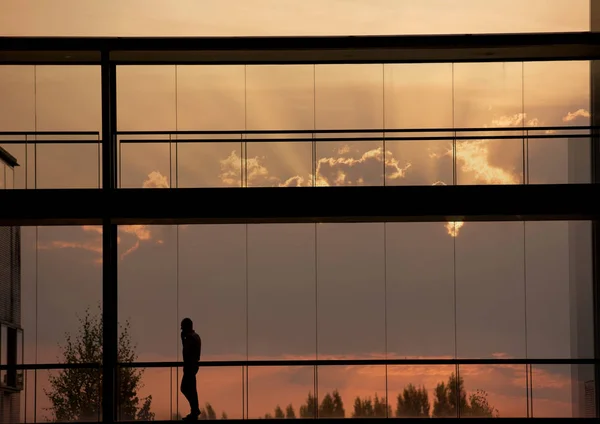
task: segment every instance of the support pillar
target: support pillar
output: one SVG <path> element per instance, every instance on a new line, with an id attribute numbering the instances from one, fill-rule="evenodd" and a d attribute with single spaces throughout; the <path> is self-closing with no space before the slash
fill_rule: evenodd
<path id="1" fill-rule="evenodd" d="M 117 226 L 112 223 L 110 215 L 103 218 L 103 243 L 102 256 L 103 260 L 102 297 L 103 340 L 102 397 L 102 422 L 113 423 L 117 421 L 118 391 L 117 374 L 118 336 L 118 312 L 117 262 L 118 257 L 117 246 Z M 116 66 L 109 61 L 109 51 L 103 51 L 101 68 L 102 102 L 102 190 L 105 199 L 109 199 L 111 192 L 117 188 L 116 143 Z"/>

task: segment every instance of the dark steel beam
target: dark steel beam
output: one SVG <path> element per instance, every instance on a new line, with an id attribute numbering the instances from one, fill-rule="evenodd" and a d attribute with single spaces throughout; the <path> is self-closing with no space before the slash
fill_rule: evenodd
<path id="1" fill-rule="evenodd" d="M 118 344 L 118 279 L 117 266 L 118 262 L 117 227 L 112 221 L 109 209 L 100 208 L 103 229 L 102 246 L 102 274 L 103 278 L 102 289 L 103 345 L 102 360 L 103 364 L 102 381 L 102 421 L 108 423 L 116 422 L 118 417 L 117 410 L 119 392 L 117 376 Z M 95 191 L 101 195 L 109 196 L 116 188 L 116 66 L 109 61 L 108 52 L 104 52 L 101 70 L 102 134 L 102 189 Z"/>
<path id="2" fill-rule="evenodd" d="M 10 204 L 11 208 L 0 208 L 0 225 L 101 225 L 107 216 L 113 224 L 259 223 L 342 222 L 422 222 L 445 221 L 568 220 L 584 220 L 597 219 L 600 214 L 600 184 L 562 184 L 553 185 L 433 186 L 340 187 L 264 188 L 125 189 L 109 190 L 88 189 L 39 190 L 6 190 L 0 194 L 1 203 Z"/>
<path id="3" fill-rule="evenodd" d="M 11 167 L 19 166 L 19 165 L 16 158 L 7 151 L 4 148 L 0 147 L 0 163 L 3 163 Z"/>
<path id="4" fill-rule="evenodd" d="M 551 60 L 589 60 L 600 57 L 600 34 L 588 32 L 563 33 L 480 34 L 472 35 L 427 35 L 284 37 L 182 37 L 146 38 L 132 37 L 118 38 L 68 37 L 0 37 L 0 63 L 26 63 L 101 64 L 101 51 L 110 51 L 110 59 L 116 63 L 154 64 L 195 63 L 228 64 L 370 63 L 484 62 Z"/>

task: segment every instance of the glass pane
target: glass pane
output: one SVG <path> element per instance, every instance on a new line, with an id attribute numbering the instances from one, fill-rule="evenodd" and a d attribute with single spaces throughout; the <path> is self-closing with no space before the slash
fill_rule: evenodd
<path id="1" fill-rule="evenodd" d="M 387 340 L 388 358 L 450 358 L 455 356 L 454 288 L 454 241 L 441 223 L 386 223 L 386 282 Z M 420 316 L 427 316 L 427 319 L 415 319 Z"/>
<path id="2" fill-rule="evenodd" d="M 99 369 L 80 368 L 82 369 L 40 370 L 29 376 L 28 386 L 35 394 L 35 399 L 33 403 L 31 422 L 101 422 L 101 373 Z M 62 388 L 66 386 L 73 389 L 66 391 Z M 30 416 L 28 411 L 28 421 Z"/>
<path id="3" fill-rule="evenodd" d="M 498 417 L 509 418 L 530 417 L 531 415 L 528 409 L 529 398 L 527 394 L 528 387 L 526 365 L 461 365 L 458 369 L 458 373 L 448 380 L 450 404 L 459 405 L 459 418 L 494 418 Z"/>
<path id="4" fill-rule="evenodd" d="M 0 131 L 33 131 L 35 128 L 35 117 L 36 113 L 35 108 L 35 89 L 34 66 L 25 65 L 13 66 L 2 65 L 0 68 Z"/>
<path id="5" fill-rule="evenodd" d="M 177 300 L 177 330 L 183 317 L 189 317 L 193 320 L 195 328 L 202 338 L 202 360 L 241 360 L 247 358 L 247 312 L 246 247 L 246 229 L 244 225 L 191 225 L 179 227 L 178 238 L 179 242 Z M 179 359 L 181 341 L 177 339 L 177 350 Z"/>
<path id="6" fill-rule="evenodd" d="M 536 358 L 593 358 L 592 256 L 591 223 L 586 221 L 575 222 L 526 222 L 527 316 L 527 338 L 528 356 Z"/>
<path id="7" fill-rule="evenodd" d="M 523 65 L 519 63 L 463 63 L 454 65 L 454 127 L 459 128 L 511 127 L 523 127 L 525 118 L 523 112 Z M 523 131 L 497 132 L 475 133 L 469 132 L 457 133 L 458 136 L 482 137 L 475 140 L 458 140 L 456 144 L 456 176 L 458 184 L 518 184 L 522 182 L 523 170 Z M 516 139 L 490 140 L 494 135 L 515 136 Z"/>
<path id="8" fill-rule="evenodd" d="M 230 142 L 231 136 L 223 136 L 223 142 L 177 142 L 177 188 L 202 187 L 240 187 L 242 183 L 240 170 L 244 168 L 243 163 L 244 159 L 242 141 Z M 208 137 L 214 140 L 222 136 L 202 136 L 195 139 L 201 139 Z M 256 161 L 250 161 L 253 165 Z M 260 165 L 255 166 L 259 169 Z"/>
<path id="9" fill-rule="evenodd" d="M 318 390 L 316 398 L 319 402 L 318 413 L 318 418 L 385 418 L 392 415 L 391 405 L 387 403 L 386 366 L 324 366 L 318 368 Z"/>
<path id="10" fill-rule="evenodd" d="M 177 127 L 177 117 L 176 67 L 171 65 L 145 66 L 133 66 L 129 65 L 117 67 L 117 122 L 119 131 L 174 131 Z"/>
<path id="11" fill-rule="evenodd" d="M 246 77 L 246 101 L 247 113 L 246 128 L 252 130 L 313 129 L 315 124 L 315 82 L 314 65 L 265 65 L 263 66 L 248 66 Z"/>
<path id="12" fill-rule="evenodd" d="M 171 367 L 150 368 L 128 367 L 120 367 L 117 376 L 120 382 L 117 400 L 118 404 L 117 421 L 140 421 L 171 420 L 175 411 L 174 405 L 171 401 L 171 395 L 174 390 L 178 389 L 178 385 Z M 133 382 L 139 378 L 139 382 L 136 386 Z M 135 392 L 130 389 L 133 383 Z"/>
<path id="13" fill-rule="evenodd" d="M 101 77 L 100 66 L 70 66 L 36 66 L 35 74 L 36 80 L 36 91 L 35 95 L 36 103 L 36 130 L 41 131 L 101 131 Z"/>
<path id="14" fill-rule="evenodd" d="M 344 357 L 353 358 L 385 357 L 385 320 L 384 241 L 383 224 L 360 224 L 317 224 L 317 327 L 318 343 L 317 350 L 319 359 Z"/>
<path id="15" fill-rule="evenodd" d="M 314 367 L 250 367 L 248 371 L 248 419 L 260 418 L 305 418 L 312 415 L 307 411 L 312 410 L 312 402 L 305 402 L 307 395 L 314 393 L 314 384 L 315 374 Z"/>
<path id="16" fill-rule="evenodd" d="M 189 131 L 198 130 L 241 130 L 245 128 L 245 66 L 231 65 L 220 66 L 206 65 L 192 66 L 179 64 L 176 68 L 177 76 L 177 129 Z M 165 70 L 164 85 L 168 85 L 169 77 Z M 165 97 L 164 101 L 171 101 Z"/>
<path id="17" fill-rule="evenodd" d="M 270 187 L 286 187 L 313 186 L 313 161 L 312 157 L 313 145 L 310 137 L 306 142 L 254 142 L 249 138 L 247 146 L 247 158 L 244 178 L 247 179 L 247 186 Z M 304 134 L 300 137 L 294 134 L 293 138 L 305 138 Z"/>
<path id="18" fill-rule="evenodd" d="M 531 371 L 531 393 L 532 415 L 537 418 L 549 417 L 564 418 L 596 418 L 594 392 L 594 365 L 534 365 Z"/>
<path id="19" fill-rule="evenodd" d="M 177 318 L 177 226 L 120 225 L 118 229 L 120 241 L 118 248 L 119 261 L 118 274 L 118 311 L 120 327 L 119 336 L 128 338 L 120 346 L 120 362 L 145 361 L 176 361 L 178 347 L 181 343 L 179 325 Z"/>
<path id="20" fill-rule="evenodd" d="M 248 227 L 248 349 L 250 359 L 282 359 L 287 358 L 314 359 L 316 355 L 316 329 L 315 232 L 315 227 L 311 224 L 274 224 L 272 225 L 253 225 Z"/>
<path id="21" fill-rule="evenodd" d="M 462 227 L 455 240 L 456 257 L 455 261 L 456 273 L 456 318 L 457 356 L 463 358 L 522 358 L 526 356 L 525 301 L 525 275 L 524 228 L 522 222 L 487 222 L 483 223 L 467 223 Z"/>
<path id="22" fill-rule="evenodd" d="M 333 141 L 317 141 L 316 146 L 316 177 L 316 186 L 381 186 L 384 182 L 384 156 L 382 138 L 382 134 L 369 134 L 365 136 L 377 139 L 373 141 L 347 141 L 343 142 Z M 385 173 L 387 178 L 395 180 L 403 179 L 410 165 L 396 161 L 391 157 L 386 157 Z"/>
<path id="23" fill-rule="evenodd" d="M 389 390 L 390 405 L 392 409 L 390 416 L 398 418 L 424 418 L 446 416 L 452 416 L 452 411 L 446 406 L 449 404 L 447 391 L 439 388 L 442 384 L 446 385 L 447 381 L 456 370 L 456 366 L 440 365 L 421 365 L 415 366 L 407 365 L 397 366 L 387 366 L 387 383 Z"/>
<path id="24" fill-rule="evenodd" d="M 100 174 L 100 168 L 101 152 L 99 144 L 40 144 L 36 146 L 37 164 L 36 188 L 97 188 L 101 187 Z"/>
<path id="25" fill-rule="evenodd" d="M 167 142 L 139 143 L 126 143 L 122 141 L 120 145 L 120 163 L 119 167 L 120 173 L 120 187 L 125 188 L 170 188 L 170 177 L 172 168 L 171 163 L 170 149 L 171 145 Z"/>
<path id="26" fill-rule="evenodd" d="M 531 131 L 537 126 L 590 126 L 590 61 L 570 61 L 568 62 L 528 62 L 524 64 L 524 94 L 525 110 L 528 120 L 529 134 L 536 135 L 540 134 L 560 135 L 561 131 L 548 130 L 544 131 Z M 590 140 L 586 138 L 575 138 L 565 134 L 565 138 L 541 139 L 531 139 L 527 141 L 528 164 L 529 168 L 528 176 L 530 184 L 582 183 L 589 183 L 591 176 Z M 577 134 L 571 130 L 570 134 Z M 546 89 L 553 86 L 552 90 Z"/>
<path id="27" fill-rule="evenodd" d="M 28 306 L 24 305 L 25 312 L 33 312 L 36 325 L 31 327 L 23 323 L 23 328 L 33 333 L 35 338 L 36 357 L 37 363 L 51 363 L 66 360 L 69 355 L 69 336 L 73 341 L 77 337 L 90 336 L 90 332 L 98 331 L 101 325 L 102 287 L 102 240 L 100 227 L 56 226 L 56 227 L 37 227 L 37 264 L 31 279 L 23 277 L 22 284 L 30 288 L 22 290 L 24 299 L 38 299 Z M 78 362 L 96 362 L 100 357 L 102 350 L 101 341 L 94 341 L 93 348 L 76 355 Z M 28 297 L 26 293 L 33 291 L 35 294 L 33 298 Z"/>
<path id="28" fill-rule="evenodd" d="M 362 129 L 383 128 L 383 65 L 379 64 L 353 65 L 346 64 L 342 65 L 316 65 L 315 70 L 315 124 L 317 129 Z"/>

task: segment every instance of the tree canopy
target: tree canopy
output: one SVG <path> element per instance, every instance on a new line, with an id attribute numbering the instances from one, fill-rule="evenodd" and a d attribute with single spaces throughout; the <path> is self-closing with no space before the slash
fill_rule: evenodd
<path id="1" fill-rule="evenodd" d="M 61 370 L 49 376 L 50 388 L 43 390 L 52 405 L 47 409 L 52 415 L 51 420 L 62 422 L 84 422 L 101 420 L 101 391 L 102 369 L 73 368 Z M 59 346 L 62 358 L 57 359 L 62 364 L 95 363 L 102 364 L 102 352 L 103 342 L 102 335 L 103 323 L 99 306 L 97 312 L 92 314 L 88 307 L 84 315 L 78 318 L 80 327 L 75 335 L 65 333 L 65 343 Z M 143 369 L 120 367 L 117 374 L 119 419 L 125 421 L 139 420 L 154 421 L 154 414 L 151 410 L 152 395 L 141 399 L 138 394 L 142 386 Z M 124 363 L 136 361 L 137 357 L 129 332 L 131 324 L 127 320 L 120 328 L 118 343 L 118 361 Z"/>

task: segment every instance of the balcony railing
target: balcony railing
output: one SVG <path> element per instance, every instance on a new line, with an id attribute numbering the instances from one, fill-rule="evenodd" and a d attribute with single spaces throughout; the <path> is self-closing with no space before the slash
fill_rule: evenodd
<path id="1" fill-rule="evenodd" d="M 523 184 L 589 183 L 591 173 L 581 168 L 591 167 L 589 140 L 596 135 L 600 127 L 588 126 L 523 127 L 464 128 L 363 129 L 198 131 L 120 131 L 115 135 L 118 148 L 118 186 L 124 188 L 147 187 L 166 188 L 215 187 L 267 187 L 356 185 L 371 186 L 404 185 Z M 101 188 L 102 146 L 99 132 L 85 132 L 0 132 L 0 145 L 15 157 L 22 166 L 15 177 L 14 188 Z M 566 173 L 553 175 L 540 171 L 546 163 L 568 153 L 557 148 L 557 139 L 569 148 L 576 147 L 578 157 L 577 176 Z M 285 154 L 294 156 L 295 168 L 267 175 L 269 167 L 278 168 L 259 152 L 268 145 L 282 153 L 291 146 L 297 146 L 296 152 L 290 150 Z M 411 176 L 411 155 L 415 155 L 416 148 L 420 156 L 428 153 L 432 166 L 444 174 L 442 178 Z M 486 150 L 500 147 L 511 152 L 513 163 L 507 169 L 481 161 Z M 326 174 L 325 167 L 333 168 L 341 164 L 361 172 L 362 166 L 369 175 L 363 178 L 338 180 Z M 218 149 L 223 158 L 207 160 L 199 151 L 206 148 Z M 154 164 L 142 164 L 132 157 L 149 156 L 143 147 L 153 149 Z M 344 150 L 351 147 L 355 156 L 345 154 Z M 229 168 L 219 174 L 224 161 Z M 129 176 L 132 169 L 140 177 Z M 152 174 L 161 178 L 149 181 Z M 437 151 L 429 151 L 433 142 Z M 161 162 L 160 169 L 156 169 L 156 162 Z"/>
<path id="2" fill-rule="evenodd" d="M 215 407 L 218 419 L 223 411 L 229 419 L 242 419 L 271 418 L 273 411 L 260 411 L 258 404 L 252 405 L 254 399 L 265 392 L 264 388 L 259 390 L 253 389 L 252 373 L 262 369 L 276 367 L 305 372 L 304 376 L 311 375 L 308 382 L 304 381 L 302 389 L 304 397 L 308 392 L 320 402 L 325 395 L 335 389 L 335 382 L 327 380 L 327 372 L 334 367 L 363 367 L 378 371 L 383 390 L 376 394 L 386 407 L 377 413 L 366 412 L 364 418 L 402 418 L 402 412 L 396 412 L 397 397 L 410 382 L 408 378 L 404 378 L 402 386 L 392 382 L 393 371 L 411 366 L 418 386 L 418 365 L 429 371 L 433 369 L 457 376 L 461 380 L 461 370 L 465 378 L 462 394 L 457 392 L 457 396 L 483 393 L 487 387 L 475 387 L 469 383 L 469 367 L 476 366 L 513 373 L 515 388 L 513 395 L 523 397 L 516 400 L 516 409 L 523 411 L 515 417 L 533 418 L 542 416 L 547 417 L 547 412 L 539 411 L 536 416 L 537 388 L 542 394 L 547 388 L 545 371 L 548 367 L 583 366 L 599 366 L 600 361 L 592 359 L 523 359 L 514 358 L 503 359 L 337 359 L 206 361 L 201 361 L 198 382 L 201 405 L 210 404 Z M 97 406 L 88 409 L 97 415 L 86 420 L 101 421 L 99 390 L 102 368 L 100 363 L 28 364 L 14 367 L 0 366 L 0 370 L 15 368 L 26 371 L 23 412 L 23 422 L 43 422 L 46 417 L 40 411 L 40 404 L 44 403 L 41 376 L 43 371 L 52 373 L 64 370 L 79 370 L 93 380 L 93 373 L 97 372 L 97 386 L 92 387 L 90 392 L 81 396 L 97 396 Z M 161 409 L 155 411 L 157 420 L 172 420 L 187 413 L 187 402 L 179 394 L 179 381 L 182 375 L 183 362 L 136 362 L 118 364 L 117 369 L 139 369 L 161 371 L 161 382 L 155 382 L 153 387 L 162 395 L 148 391 L 155 403 L 162 405 Z M 210 378 L 206 378 L 210 369 L 227 370 L 228 382 L 235 375 L 239 376 L 239 381 L 231 385 L 226 394 L 216 395 L 210 386 Z M 275 380 L 267 391 L 279 392 L 278 401 L 282 408 L 293 402 L 298 414 L 298 396 L 287 400 L 283 387 L 278 389 Z M 341 391 L 342 397 L 346 396 L 345 403 L 346 417 L 353 417 L 352 406 L 357 394 Z M 330 418 L 325 410 L 315 407 L 314 411 L 304 409 L 303 418 Z M 461 410 L 460 406 L 452 411 L 452 417 L 473 417 L 473 410 Z M 231 410 L 221 411 L 219 401 L 226 401 Z M 515 416 L 514 412 L 502 415 L 502 411 L 497 411 L 499 417 Z M 433 402 L 434 388 L 429 387 L 430 401 Z M 570 379 L 570 383 L 573 388 L 581 382 Z M 120 420 L 126 421 L 126 417 L 120 416 Z M 543 403 L 541 395 L 538 400 Z M 567 374 L 571 375 L 570 367 Z M 238 405 L 232 409 L 231 405 Z"/>

